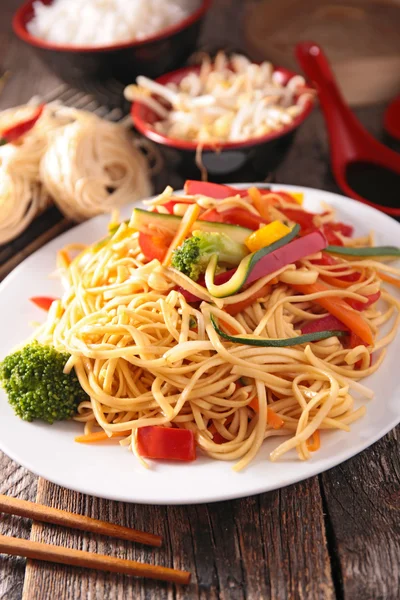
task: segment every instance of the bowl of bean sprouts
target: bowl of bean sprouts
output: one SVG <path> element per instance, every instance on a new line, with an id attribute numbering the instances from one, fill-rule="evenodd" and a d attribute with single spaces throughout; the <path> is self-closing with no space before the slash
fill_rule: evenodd
<path id="1" fill-rule="evenodd" d="M 229 57 L 220 51 L 214 60 L 205 55 L 200 65 L 189 66 L 164 75 L 154 80 L 141 76 L 137 77 L 136 83 L 125 87 L 125 97 L 132 102 L 131 115 L 136 129 L 143 135 L 157 144 L 167 160 L 186 175 L 208 176 L 215 179 L 240 172 L 244 166 L 248 171 L 250 166 L 260 176 L 265 177 L 282 161 L 293 141 L 296 131 L 312 111 L 315 101 L 315 90 L 308 85 L 302 76 L 282 67 L 277 67 L 267 62 L 259 64 L 253 63 L 245 56 L 236 54 Z"/>

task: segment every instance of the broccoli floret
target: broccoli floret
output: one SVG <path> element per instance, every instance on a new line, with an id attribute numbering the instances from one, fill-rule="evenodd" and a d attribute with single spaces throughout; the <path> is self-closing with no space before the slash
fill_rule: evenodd
<path id="1" fill-rule="evenodd" d="M 248 253 L 246 247 L 242 244 L 233 240 L 224 233 L 194 231 L 192 236 L 184 241 L 182 245 L 173 252 L 171 265 L 195 281 L 205 272 L 212 255 L 217 254 L 219 263 L 229 266 L 237 266 L 240 262 Z"/>
<path id="2" fill-rule="evenodd" d="M 47 346 L 34 342 L 27 345 L 20 350 L 8 355 L 0 365 L 0 383 L 7 393 L 9 402 L 18 416 L 22 419 L 28 421 L 40 419 L 50 423 L 71 418 L 76 412 L 79 402 L 88 398 L 81 386 L 74 369 L 68 374 L 63 373 L 64 366 L 69 358 L 69 354 L 56 351 L 53 346 Z"/>

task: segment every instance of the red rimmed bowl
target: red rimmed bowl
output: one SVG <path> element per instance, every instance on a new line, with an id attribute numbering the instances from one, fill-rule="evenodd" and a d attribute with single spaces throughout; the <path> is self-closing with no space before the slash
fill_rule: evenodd
<path id="1" fill-rule="evenodd" d="M 310 99 L 305 105 L 301 113 L 294 119 L 292 123 L 278 130 L 260 137 L 238 142 L 229 142 L 216 145 L 204 144 L 202 148 L 201 160 L 211 180 L 219 181 L 230 175 L 230 181 L 243 177 L 250 177 L 256 175 L 263 178 L 276 169 L 285 156 L 294 140 L 296 131 L 309 115 L 314 108 L 314 100 Z M 168 137 L 155 130 L 154 125 L 159 118 L 153 110 L 138 102 L 134 102 L 131 107 L 131 116 L 136 129 L 145 137 L 156 143 L 167 161 L 175 169 L 185 176 L 198 177 L 202 174 L 196 164 L 197 143 Z M 189 73 L 199 71 L 199 66 L 189 66 L 159 77 L 156 81 L 161 84 L 178 83 Z M 275 67 L 274 72 L 281 73 L 281 80 L 284 85 L 297 74 L 283 67 Z"/>
<path id="2" fill-rule="evenodd" d="M 91 47 L 70 45 L 59 45 L 31 35 L 27 28 L 27 23 L 34 17 L 33 4 L 35 0 L 27 0 L 15 14 L 13 20 L 13 28 L 16 35 L 22 40 L 34 48 L 43 61 L 64 80 L 79 86 L 80 82 L 89 79 L 99 81 L 107 79 L 116 79 L 124 83 L 132 82 L 136 75 L 141 74 L 154 78 L 181 65 L 195 49 L 203 19 L 213 0 L 199 0 L 197 9 L 185 19 L 173 26 L 161 30 L 153 36 L 137 41 L 118 43 L 112 45 Z M 45 4 L 51 4 L 53 0 L 41 0 Z"/>

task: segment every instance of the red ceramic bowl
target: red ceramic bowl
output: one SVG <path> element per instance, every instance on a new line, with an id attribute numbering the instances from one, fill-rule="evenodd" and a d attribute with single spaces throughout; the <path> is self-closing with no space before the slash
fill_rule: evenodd
<path id="1" fill-rule="evenodd" d="M 297 129 L 302 124 L 313 109 L 315 101 L 311 100 L 306 103 L 302 112 L 294 120 L 291 124 L 264 136 L 243 141 L 222 143 L 216 148 L 215 144 L 204 144 L 202 152 L 202 161 L 210 177 L 217 180 L 233 173 L 242 174 L 244 169 L 247 174 L 252 174 L 264 177 L 276 168 L 283 159 L 293 141 Z M 131 116 L 136 129 L 147 138 L 158 144 L 166 159 L 172 163 L 176 169 L 188 176 L 199 176 L 200 172 L 195 163 L 196 143 L 179 139 L 169 138 L 161 134 L 154 129 L 154 124 L 159 118 L 152 110 L 140 103 L 134 102 L 131 108 Z M 166 74 L 158 78 L 157 82 L 164 84 L 171 82 L 178 83 L 190 72 L 198 72 L 200 67 L 190 66 Z M 287 83 L 296 73 L 281 67 L 275 67 L 275 72 L 281 73 L 283 85 Z"/>
<path id="2" fill-rule="evenodd" d="M 195 49 L 202 21 L 211 4 L 212 0 L 199 0 L 198 8 L 184 20 L 173 26 L 162 30 L 153 36 L 137 41 L 127 42 L 104 46 L 90 47 L 69 45 L 65 46 L 46 41 L 31 35 L 26 26 L 33 16 L 33 0 L 28 0 L 19 9 L 13 17 L 13 29 L 17 36 L 35 49 L 45 63 L 54 71 L 65 80 L 76 85 L 88 78 L 95 80 L 101 80 L 113 78 L 125 83 L 132 82 L 136 75 L 143 74 L 153 78 L 182 64 Z M 54 0 L 41 0 L 46 4 L 50 4 Z"/>

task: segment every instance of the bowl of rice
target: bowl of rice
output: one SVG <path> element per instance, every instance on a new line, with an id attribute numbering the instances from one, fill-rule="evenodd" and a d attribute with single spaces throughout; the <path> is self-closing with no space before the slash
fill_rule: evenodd
<path id="1" fill-rule="evenodd" d="M 131 114 L 134 125 L 140 133 L 158 145 L 166 160 L 184 175 L 195 178 L 207 176 L 215 181 L 249 175 L 264 178 L 274 170 L 284 158 L 292 143 L 297 130 L 311 112 L 315 103 L 315 90 L 308 85 L 302 76 L 282 67 L 273 66 L 270 62 L 254 63 L 240 53 L 229 56 L 220 51 L 213 60 L 206 55 L 199 65 L 185 67 L 152 80 L 144 76 L 137 77 L 136 83 L 125 87 L 125 98 L 132 102 Z"/>
<path id="2" fill-rule="evenodd" d="M 78 85 L 80 81 L 114 79 L 127 83 L 138 74 L 156 77 L 183 64 L 195 49 L 203 18 L 210 7 L 212 0 L 84 0 L 29 0 L 19 8 L 13 19 L 13 28 L 16 35 L 35 49 L 43 61 L 65 81 Z"/>

